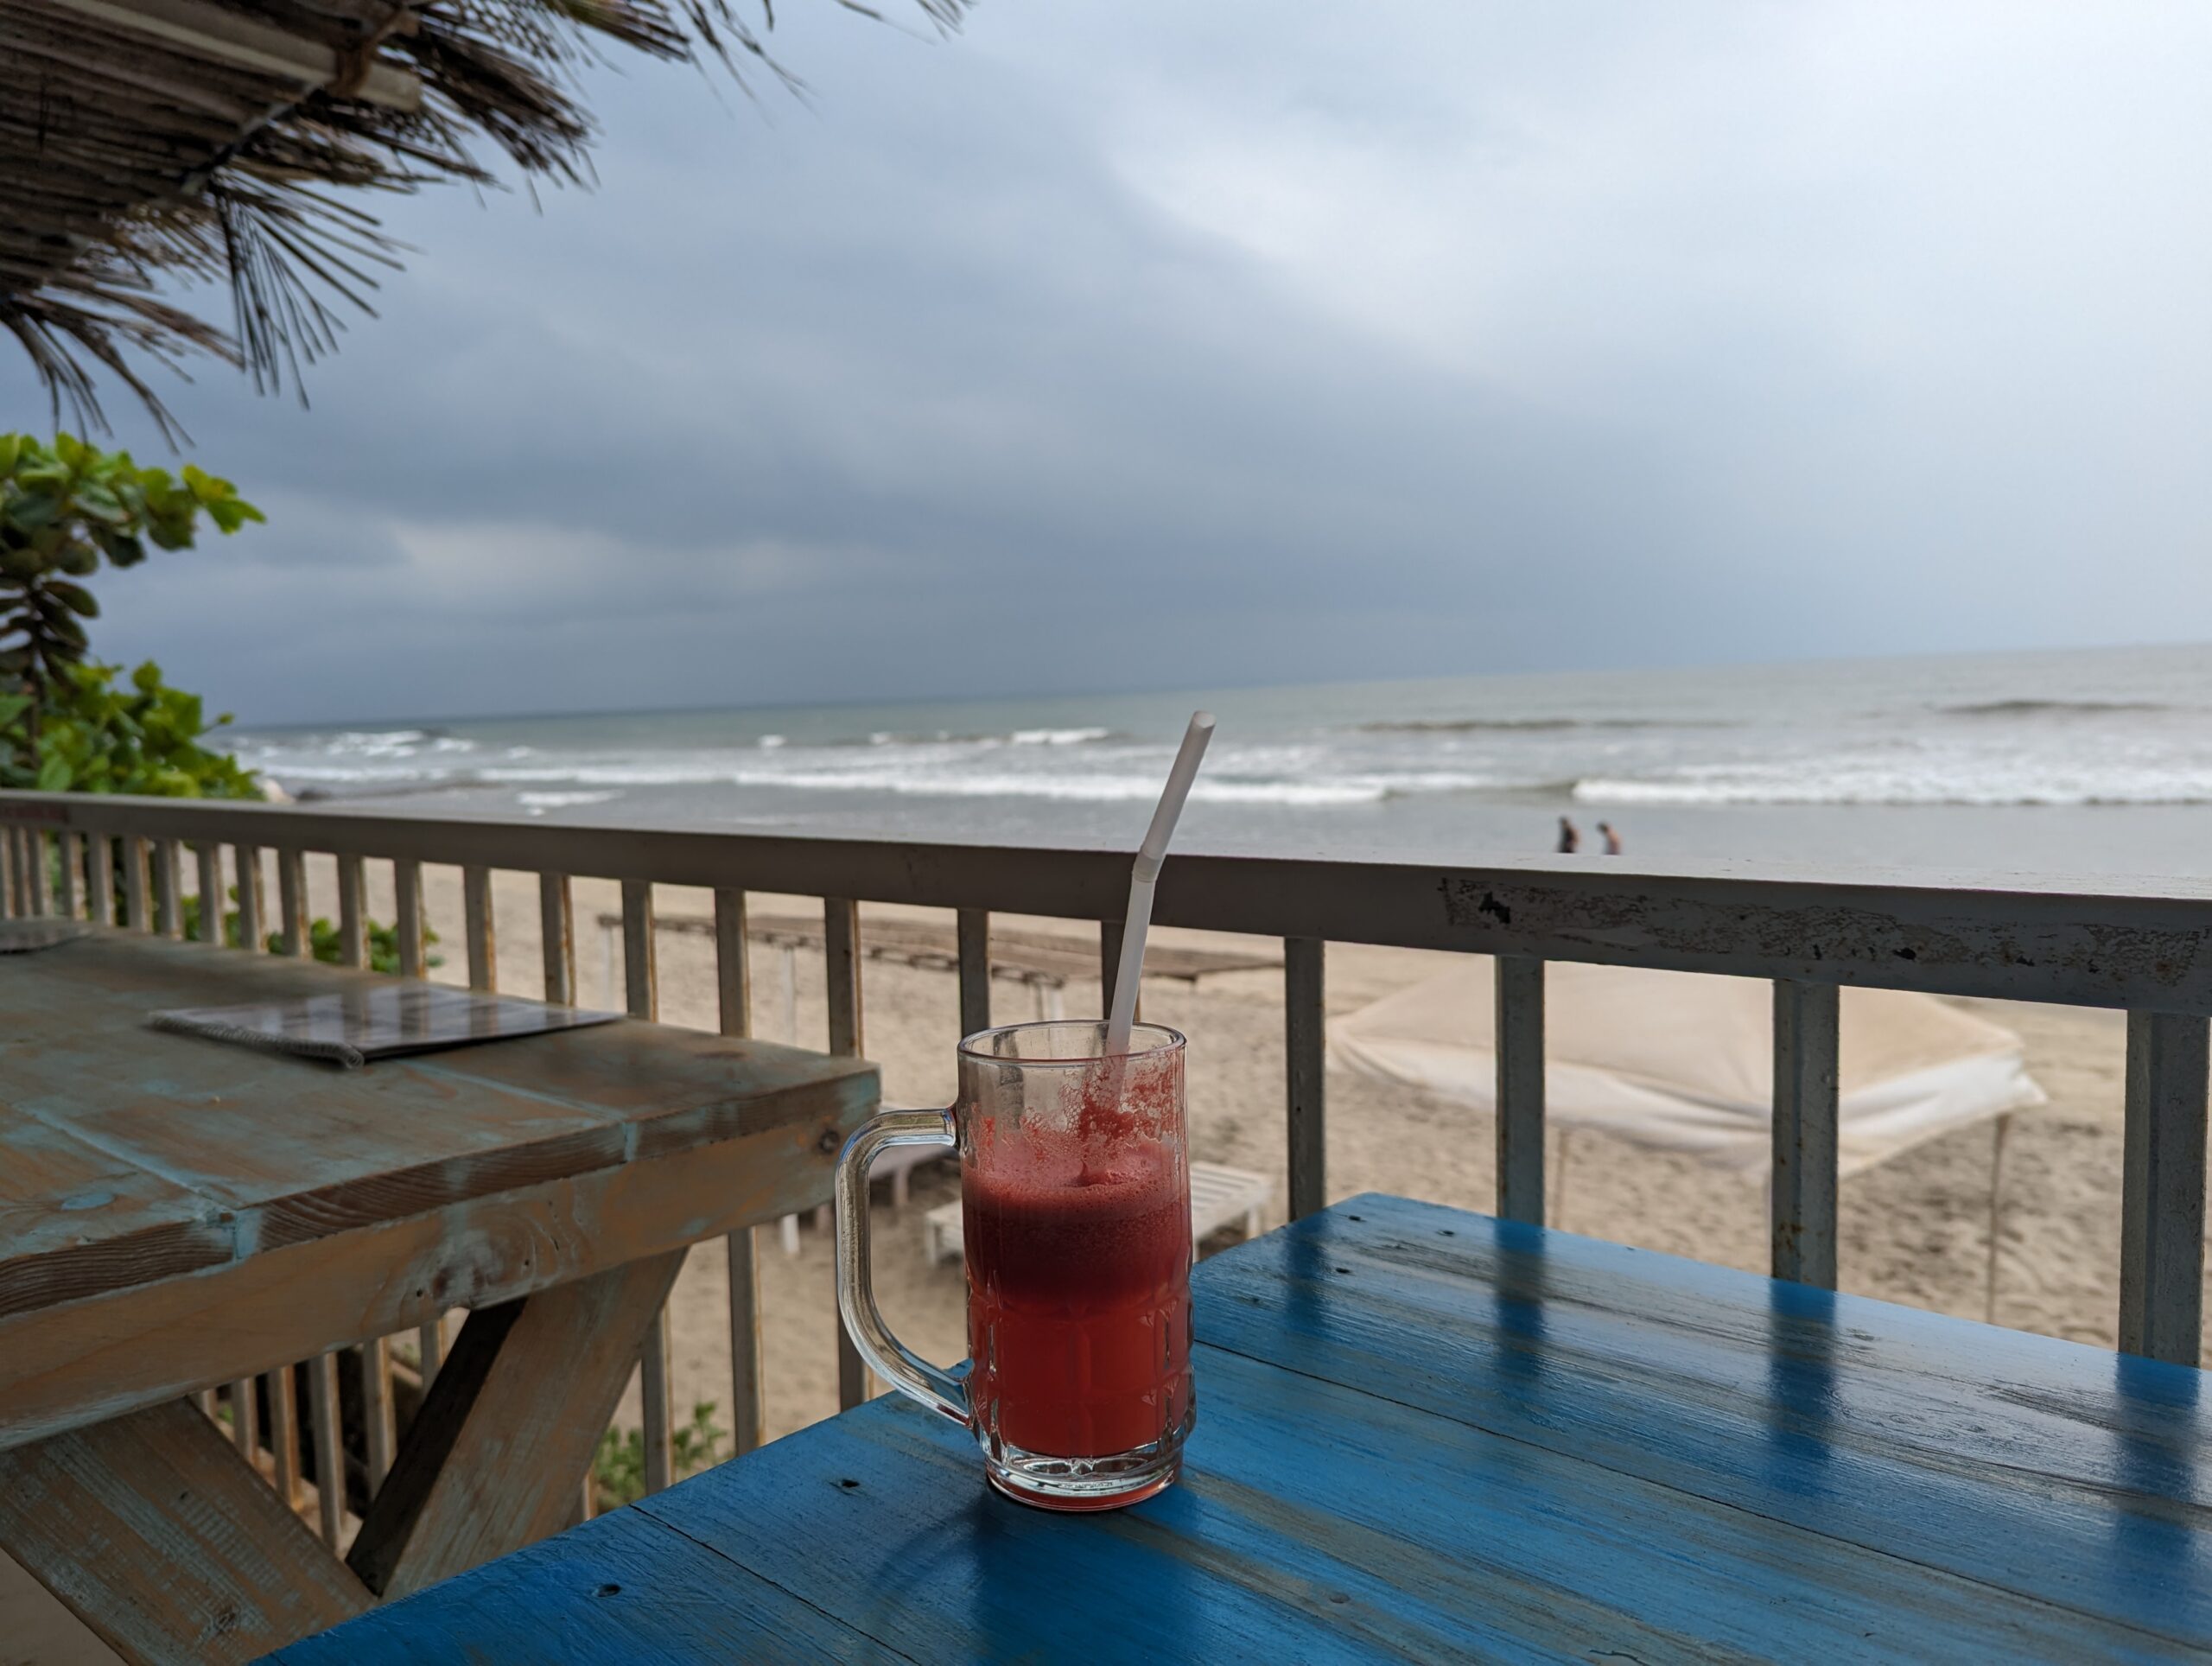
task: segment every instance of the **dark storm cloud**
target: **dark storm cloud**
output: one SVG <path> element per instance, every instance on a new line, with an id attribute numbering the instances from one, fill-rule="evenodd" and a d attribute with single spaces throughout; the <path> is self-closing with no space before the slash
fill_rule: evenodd
<path id="1" fill-rule="evenodd" d="M 2212 340 L 2182 299 L 2202 290 L 2207 238 L 2171 215 L 2202 196 L 2207 118 L 2129 43 L 2150 15 L 1859 10 L 1840 21 L 1745 6 L 1678 16 L 1388 0 L 1346 19 L 1230 1 L 1198 9 L 995 3 L 941 46 L 801 6 L 783 50 L 816 86 L 814 105 L 720 103 L 695 74 L 644 68 L 594 86 L 608 131 L 597 194 L 403 201 L 390 219 L 422 251 L 311 384 L 315 409 L 251 397 L 213 370 L 176 398 L 205 461 L 264 500 L 270 528 L 110 581 L 109 653 L 159 653 L 180 677 L 260 719 L 1319 678 L 2177 634 L 2209 626 L 2202 593 L 2171 595 L 2212 518 L 2189 432 L 2202 433 Z"/>

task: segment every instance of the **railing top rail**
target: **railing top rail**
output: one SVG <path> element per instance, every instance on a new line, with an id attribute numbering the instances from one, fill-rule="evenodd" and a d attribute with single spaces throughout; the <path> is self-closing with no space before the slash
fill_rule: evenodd
<path id="1" fill-rule="evenodd" d="M 2212 885 L 2183 881 L 1983 875 L 1837 875 L 1746 863 L 1705 864 L 1666 874 L 1586 860 L 1570 865 L 1509 860 L 1471 865 L 1185 854 L 1162 874 L 1154 918 L 1159 924 L 1228 932 L 2173 1012 L 2212 1013 Z M 684 829 L 595 826 L 518 818 L 435 817 L 303 805 L 0 792 L 0 819 L 73 830 L 236 843 L 445 863 L 1084 919 L 1118 919 L 1127 895 L 1127 852 L 777 836 Z"/>

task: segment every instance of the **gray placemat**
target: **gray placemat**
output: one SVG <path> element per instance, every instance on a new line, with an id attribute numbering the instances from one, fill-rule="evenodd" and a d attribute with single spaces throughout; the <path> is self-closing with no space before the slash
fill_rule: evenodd
<path id="1" fill-rule="evenodd" d="M 152 1027 L 286 1055 L 321 1059 L 356 1069 L 374 1059 L 564 1030 L 611 1021 L 620 1014 L 550 1005 L 528 1000 L 396 981 L 277 1001 L 157 1011 L 148 1020 Z"/>

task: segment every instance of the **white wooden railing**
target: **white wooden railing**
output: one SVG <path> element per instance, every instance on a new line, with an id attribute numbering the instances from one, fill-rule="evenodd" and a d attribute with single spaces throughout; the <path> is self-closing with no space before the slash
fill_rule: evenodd
<path id="1" fill-rule="evenodd" d="M 1160 880 L 1157 922 L 1284 940 L 1288 1201 L 1294 1218 L 1325 1202 L 1325 944 L 1338 941 L 1497 956 L 1497 1214 L 1541 1224 L 1544 1209 L 1544 963 L 1576 961 L 1759 977 L 1773 982 L 1775 1040 L 1771 1267 L 1776 1276 L 1834 1288 L 1836 1278 L 1839 992 L 1845 984 L 2118 1008 L 2128 1012 L 2119 1340 L 2121 1351 L 2196 1364 L 2201 1349 L 2212 887 L 1969 877 L 1821 876 L 1738 866 L 1655 875 L 1593 864 L 1438 865 L 1178 855 Z M 187 849 L 194 852 L 202 932 L 220 940 L 225 845 L 238 875 L 259 875 L 264 851 L 275 861 L 283 951 L 308 953 L 307 853 L 336 857 L 344 959 L 365 963 L 365 863 L 392 863 L 402 971 L 423 969 L 423 864 L 457 865 L 464 876 L 467 978 L 479 989 L 497 983 L 491 872 L 515 868 L 538 875 L 546 998 L 576 999 L 571 878 L 620 881 L 627 1010 L 656 1017 L 654 886 L 678 884 L 712 891 L 721 1031 L 746 1034 L 750 1005 L 746 911 L 748 891 L 823 897 L 830 1052 L 857 1055 L 864 1049 L 859 902 L 938 906 L 957 912 L 960 1027 L 966 1033 L 992 1021 L 988 933 L 992 912 L 1100 922 L 1101 978 L 1111 989 L 1128 862 L 1116 853 L 560 825 L 535 820 L 441 818 L 300 806 L 0 792 L 1 893 L 10 912 L 114 916 L 107 851 L 120 848 L 130 927 L 179 934 Z M 758 1443 L 761 1419 L 756 1271 L 749 1232 L 728 1240 L 737 1449 Z M 665 1316 L 642 1358 L 648 1486 L 666 1485 L 672 1460 Z M 391 1404 L 373 1342 L 367 1396 L 372 1479 L 391 1461 Z M 258 944 L 265 919 L 257 882 L 238 885 L 243 942 Z M 840 1402 L 857 1403 L 866 1379 L 840 1328 Z M 424 1331 L 424 1372 L 436 1369 L 436 1334 Z"/>

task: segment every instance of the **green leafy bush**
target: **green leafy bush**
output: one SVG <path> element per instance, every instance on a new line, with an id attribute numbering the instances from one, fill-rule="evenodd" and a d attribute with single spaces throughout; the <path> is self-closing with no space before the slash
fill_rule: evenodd
<path id="1" fill-rule="evenodd" d="M 604 1431 L 594 1460 L 593 1473 L 598 1508 L 609 1509 L 632 1503 L 644 1497 L 645 1453 L 642 1431 Z M 728 1434 L 713 1422 L 716 1402 L 696 1402 L 691 1423 L 672 1432 L 674 1476 L 680 1479 L 721 1461 L 721 1445 Z"/>
<path id="2" fill-rule="evenodd" d="M 208 734 L 232 722 L 228 713 L 207 721 L 200 698 L 165 684 L 159 666 L 149 659 L 124 677 L 120 667 L 94 664 L 66 664 L 48 688 L 41 715 L 34 724 L 35 699 L 29 692 L 0 695 L 0 784 L 10 788 L 226 798 L 258 798 L 264 795 L 257 779 L 231 755 L 201 744 Z"/>
<path id="3" fill-rule="evenodd" d="M 363 923 L 370 969 L 378 972 L 396 976 L 400 970 L 397 927 L 369 919 Z M 318 916 L 308 924 L 312 958 L 327 964 L 344 963 L 341 931 L 328 919 Z M 188 894 L 181 900 L 184 936 L 192 940 L 199 940 L 201 901 L 196 894 Z M 243 946 L 239 912 L 232 909 L 225 914 L 224 939 L 228 947 Z M 282 932 L 268 932 L 263 947 L 272 955 L 284 952 Z M 437 933 L 425 924 L 423 933 L 425 945 L 433 945 L 441 941 Z M 443 965 L 443 957 L 426 953 L 427 967 Z M 227 892 L 232 902 L 238 899 L 236 887 Z"/>
<path id="4" fill-rule="evenodd" d="M 188 464 L 175 477 L 163 468 L 139 468 L 127 452 L 104 452 L 62 432 L 49 443 L 26 434 L 0 434 L 0 678 L 17 680 L 29 701 L 19 714 L 28 737 L 27 763 L 36 754 L 45 712 L 71 669 L 84 662 L 89 648 L 84 621 L 99 616 L 98 602 L 80 582 L 105 563 L 121 569 L 143 562 L 149 545 L 168 550 L 193 546 L 202 515 L 225 535 L 265 518 L 227 482 Z"/>

